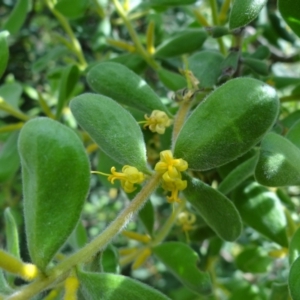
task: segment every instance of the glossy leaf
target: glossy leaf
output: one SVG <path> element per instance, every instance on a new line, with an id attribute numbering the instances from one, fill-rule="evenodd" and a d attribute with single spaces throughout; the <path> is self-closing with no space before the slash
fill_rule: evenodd
<path id="1" fill-rule="evenodd" d="M 32 260 L 40 269 L 45 270 L 47 265 L 72 232 L 77 224 L 89 187 L 89 161 L 81 141 L 73 131 L 65 126 L 57 122 L 47 118 L 36 118 L 26 123 L 21 131 L 19 139 L 19 151 L 21 159 L 24 197 L 24 211 L 26 232 L 29 252 Z"/>
<path id="2" fill-rule="evenodd" d="M 278 0 L 278 7 L 281 14 L 284 19 L 293 31 L 300 37 L 300 1 L 298 0 Z"/>
<path id="3" fill-rule="evenodd" d="M 254 246 L 251 246 L 247 247 L 236 257 L 235 262 L 238 268 L 239 269 L 244 272 L 255 273 L 264 273 L 268 271 L 270 269 L 273 259 L 268 256 L 267 251 L 261 248 Z"/>
<path id="4" fill-rule="evenodd" d="M 8 180 L 12 178 L 19 168 L 20 164 L 20 161 L 17 147 L 18 133 L 19 132 L 14 132 L 16 133 L 12 133 L 5 143 L 0 151 L 0 183 Z"/>
<path id="5" fill-rule="evenodd" d="M 274 133 L 268 133 L 263 140 L 261 144 L 261 148 L 260 155 L 257 165 L 255 173 L 256 180 L 260 183 L 267 186 L 271 186 L 275 187 L 279 186 L 300 185 L 300 150 L 293 143 L 281 136 Z"/>
<path id="6" fill-rule="evenodd" d="M 298 229 L 294 234 L 290 242 L 289 249 L 289 260 L 290 266 L 300 255 L 300 228 L 298 228 Z"/>
<path id="7" fill-rule="evenodd" d="M 196 78 L 200 81 L 199 87 L 209 88 L 214 86 L 217 82 L 219 77 L 221 74 L 221 70 L 220 66 L 224 58 L 220 53 L 204 50 L 205 51 L 198 52 L 192 55 L 188 59 L 188 64 L 190 69 L 193 73 Z"/>
<path id="8" fill-rule="evenodd" d="M 200 49 L 207 37 L 207 33 L 202 29 L 188 29 L 184 30 L 165 40 L 162 44 L 158 46 L 155 53 L 155 57 L 162 58 L 167 58 L 181 55 L 187 53 L 193 52 Z"/>
<path id="9" fill-rule="evenodd" d="M 92 89 L 97 92 L 113 99 L 118 102 L 149 113 L 156 109 L 167 112 L 166 108 L 163 104 L 160 99 L 145 81 L 133 72 L 123 65 L 111 62 L 103 62 L 93 67 L 88 73 L 87 80 Z"/>
<path id="10" fill-rule="evenodd" d="M 182 75 L 169 71 L 165 69 L 162 68 L 157 71 L 160 81 L 169 89 L 173 91 L 176 91 L 181 89 L 187 86 L 186 80 Z"/>
<path id="11" fill-rule="evenodd" d="M 19 83 L 15 82 L 13 83 L 7 83 L 1 86 L 0 89 L 0 97 L 2 97 L 5 101 L 7 103 L 13 107 L 17 110 L 19 110 L 19 107 L 18 109 L 20 99 L 23 89 L 21 85 Z M 7 112 L 3 111 L 0 110 L 0 117 L 4 117 L 9 115 Z"/>
<path id="12" fill-rule="evenodd" d="M 298 120 L 290 129 L 287 133 L 286 136 L 286 138 L 290 141 L 296 146 L 300 149 L 300 120 Z"/>
<path id="13" fill-rule="evenodd" d="M 230 29 L 236 29 L 240 27 L 242 27 L 248 24 L 256 18 L 259 14 L 261 10 L 264 6 L 266 4 L 267 0 L 235 0 L 232 7 L 231 13 L 229 19 L 229 25 Z"/>
<path id="14" fill-rule="evenodd" d="M 257 231 L 271 240 L 286 248 L 288 244 L 286 231 L 287 223 L 281 202 L 275 193 L 272 192 L 255 182 L 240 187 L 234 194 L 233 200 L 244 222 Z"/>
<path id="15" fill-rule="evenodd" d="M 300 288 L 299 290 L 300 282 L 300 257 L 298 257 L 293 263 L 290 270 L 288 282 L 290 294 L 293 300 L 297 300 L 300 299 Z"/>
<path id="16" fill-rule="evenodd" d="M 189 168 L 197 170 L 207 170 L 220 166 L 233 160 L 242 155 L 248 151 L 261 140 L 265 133 L 271 128 L 275 121 L 278 113 L 279 103 L 275 90 L 269 86 L 255 79 L 247 78 L 239 78 L 228 81 L 213 92 L 203 101 L 199 104 L 186 121 L 181 130 L 175 143 L 174 150 L 174 156 L 178 158 L 182 158 L 188 162 Z"/>
<path id="17" fill-rule="evenodd" d="M 256 155 L 243 162 L 239 165 L 227 175 L 223 181 L 219 184 L 218 189 L 221 193 L 226 194 L 230 192 L 245 180 L 254 174 L 255 169 L 258 158 L 258 154 L 256 154 Z"/>
<path id="18" fill-rule="evenodd" d="M 219 192 L 201 181 L 195 178 L 187 177 L 188 181 L 188 186 L 183 192 L 187 199 L 197 210 L 200 215 L 213 230 L 223 239 L 227 241 L 233 241 L 237 239 L 241 233 L 242 229 L 242 224 L 240 216 L 238 212 L 235 207 L 229 199 Z"/>
<path id="19" fill-rule="evenodd" d="M 24 23 L 30 6 L 31 5 L 29 0 L 18 0 L 8 18 L 4 24 L 2 29 L 9 31 L 12 35 L 16 34 L 20 30 Z"/>
<path id="20" fill-rule="evenodd" d="M 70 98 L 72 93 L 78 82 L 79 76 L 79 70 L 76 65 L 71 65 L 67 67 L 66 67 L 62 73 L 62 78 L 61 76 L 60 83 L 58 101 L 57 105 L 56 118 L 58 119 L 63 109 L 67 102 Z"/>
<path id="21" fill-rule="evenodd" d="M 1 33 L 0 31 L 0 79 L 6 69 L 6 67 L 8 62 L 9 56 L 9 51 L 7 41 L 7 36 L 10 34 L 6 31 L 2 31 Z"/>
<path id="22" fill-rule="evenodd" d="M 71 109 L 76 119 L 82 128 L 89 133 L 89 134 L 104 152 L 122 165 L 130 165 L 135 167 L 144 172 L 149 172 L 147 165 L 145 145 L 140 127 L 130 113 L 110 98 L 101 95 L 91 94 L 83 94 L 73 99 L 70 104 Z"/>
<path id="23" fill-rule="evenodd" d="M 85 298 L 91 300 L 124 300 L 122 299 L 139 300 L 141 299 L 146 300 L 170 300 L 167 296 L 145 284 L 125 276 L 106 273 L 97 273 L 79 272 L 78 276 L 80 283 L 80 289 Z"/>
<path id="24" fill-rule="evenodd" d="M 197 294 L 211 294 L 211 283 L 210 279 L 209 274 L 201 271 L 197 268 L 197 263 L 199 260 L 197 253 L 192 250 L 188 245 L 178 242 L 166 242 L 153 248 L 153 252 L 161 262 L 163 262 L 173 275 L 187 287 Z"/>
<path id="25" fill-rule="evenodd" d="M 88 4 L 88 1 L 84 0 L 61 0 L 56 3 L 55 8 L 57 10 L 66 17 L 72 19 L 77 18 L 83 15 Z"/>

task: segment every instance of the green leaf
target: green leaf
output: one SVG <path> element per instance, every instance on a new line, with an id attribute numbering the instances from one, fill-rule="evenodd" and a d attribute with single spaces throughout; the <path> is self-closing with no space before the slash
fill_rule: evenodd
<path id="1" fill-rule="evenodd" d="M 1 86 L 0 89 L 0 97 L 1 97 L 9 104 L 17 110 L 19 110 L 19 103 L 20 99 L 23 89 L 21 85 L 19 83 L 15 82 L 13 83 L 7 83 Z M 0 117 L 5 117 L 9 115 L 8 113 L 0 110 Z"/>
<path id="2" fill-rule="evenodd" d="M 218 189 L 221 193 L 226 194 L 230 192 L 245 180 L 251 176 L 254 175 L 256 164 L 258 160 L 258 152 L 256 155 L 243 162 L 239 165 L 231 172 L 227 175 L 223 181 L 219 184 Z"/>
<path id="3" fill-rule="evenodd" d="M 293 143 L 281 136 L 271 132 L 266 135 L 261 144 L 260 156 L 257 165 L 255 173 L 256 180 L 263 185 L 275 187 L 281 186 L 300 185 L 300 150 Z"/>
<path id="4" fill-rule="evenodd" d="M 70 98 L 73 91 L 78 82 L 79 76 L 80 75 L 78 67 L 74 65 L 70 65 L 66 67 L 62 73 L 62 78 L 61 76 L 60 83 L 58 101 L 57 105 L 56 118 L 58 119 L 61 114 L 62 111 L 67 102 Z"/>
<path id="5" fill-rule="evenodd" d="M 289 130 L 286 135 L 286 138 L 290 141 L 296 146 L 300 149 L 300 120 L 298 120 Z"/>
<path id="6" fill-rule="evenodd" d="M 230 14 L 229 21 L 229 25 L 230 29 L 236 29 L 240 27 L 242 27 L 248 24 L 256 18 L 259 14 L 261 10 L 264 6 L 266 4 L 267 0 L 235 0 Z"/>
<path id="7" fill-rule="evenodd" d="M 110 98 L 101 95 L 91 94 L 84 94 L 74 98 L 70 104 L 71 109 L 76 119 L 82 128 L 89 133 L 94 140 L 104 152 L 122 165 L 130 165 L 136 167 L 142 172 L 149 173 L 147 165 L 145 144 L 141 130 L 136 121 L 131 114 Z"/>
<path id="8" fill-rule="evenodd" d="M 7 37 L 9 34 L 9 32 L 7 31 L 4 31 L 0 32 L 0 79 L 6 69 L 9 58 L 9 51 L 7 41 Z"/>
<path id="9" fill-rule="evenodd" d="M 286 248 L 288 244 L 286 231 L 287 223 L 281 202 L 275 193 L 272 192 L 255 182 L 251 182 L 250 184 L 241 186 L 238 190 L 236 190 L 233 196 L 234 202 L 244 222 L 257 231 L 271 240 Z"/>
<path id="10" fill-rule="evenodd" d="M 173 275 L 187 287 L 197 294 L 210 294 L 212 290 L 210 278 L 208 273 L 201 272 L 197 267 L 197 263 L 199 260 L 198 254 L 194 251 L 187 245 L 179 242 L 166 242 L 153 248 L 153 252 L 157 257 L 157 258 L 163 262 Z"/>
<path id="11" fill-rule="evenodd" d="M 73 249 L 76 250 L 81 248 L 87 244 L 88 239 L 85 227 L 83 225 L 81 222 L 78 222 L 77 226 L 69 237 L 68 242 Z"/>
<path id="12" fill-rule="evenodd" d="M 297 300 L 300 299 L 300 288 L 299 290 L 300 282 L 300 257 L 298 257 L 293 263 L 290 270 L 288 282 L 290 294 L 293 300 Z"/>
<path id="13" fill-rule="evenodd" d="M 84 0 L 60 0 L 56 3 L 55 8 L 57 10 L 66 17 L 72 19 L 77 18 L 83 15 L 88 5 L 88 1 Z"/>
<path id="14" fill-rule="evenodd" d="M 5 226 L 6 246 L 7 251 L 15 257 L 19 259 L 20 259 L 19 238 L 17 224 L 13 215 L 10 208 L 6 208 L 4 212 Z M 7 274 L 7 280 L 10 285 L 13 286 L 16 278 L 17 277 L 13 274 Z"/>
<path id="15" fill-rule="evenodd" d="M 173 91 L 176 91 L 181 89 L 187 86 L 186 79 L 181 75 L 174 72 L 169 71 L 165 69 L 162 68 L 157 71 L 160 81 L 169 89 Z"/>
<path id="16" fill-rule="evenodd" d="M 293 31 L 300 37 L 300 1 L 298 0 L 278 0 L 278 7 L 281 14 L 284 19 Z"/>
<path id="17" fill-rule="evenodd" d="M 0 183 L 8 180 L 12 178 L 19 168 L 20 164 L 20 161 L 17 147 L 18 133 L 19 132 L 13 132 L 9 137 L 3 146 L 0 152 Z"/>
<path id="18" fill-rule="evenodd" d="M 213 92 L 203 101 L 199 104 L 186 121 L 178 135 L 174 149 L 174 156 L 178 158 L 182 158 L 188 162 L 189 168 L 197 170 L 207 170 L 220 166 L 229 162 L 244 154 L 260 141 L 264 134 L 271 128 L 275 121 L 278 113 L 279 103 L 275 90 L 270 86 L 252 78 L 239 78 L 228 81 Z"/>
<path id="19" fill-rule="evenodd" d="M 267 64 L 263 61 L 259 59 L 249 58 L 247 57 L 242 59 L 243 64 L 247 66 L 253 71 L 259 75 L 266 76 L 269 74 L 269 68 Z"/>
<path id="20" fill-rule="evenodd" d="M 29 0 L 18 0 L 8 18 L 4 24 L 2 29 L 9 31 L 11 35 L 17 34 L 19 30 L 20 30 L 24 23 L 31 4 Z"/>
<path id="21" fill-rule="evenodd" d="M 12 213 L 10 208 L 6 208 L 4 212 L 5 225 L 6 243 L 6 248 L 8 252 L 17 258 L 20 258 L 19 243 L 19 238 L 17 225 L 14 217 Z"/>
<path id="22" fill-rule="evenodd" d="M 259 59 L 261 60 L 269 58 L 271 52 L 270 51 L 269 47 L 263 45 L 259 45 L 261 46 L 258 46 L 256 50 L 251 54 L 250 55 L 251 58 L 255 59 Z"/>
<path id="23" fill-rule="evenodd" d="M 63 125 L 51 119 L 45 118 L 36 118 L 26 123 L 21 131 L 19 139 L 19 151 L 21 159 L 24 197 L 24 209 L 25 225 L 29 252 L 32 260 L 41 270 L 45 270 L 47 265 L 72 232 L 77 224 L 89 187 L 90 170 L 89 165 L 89 161 L 81 141 L 75 132 Z"/>
<path id="24" fill-rule="evenodd" d="M 145 81 L 133 72 L 123 65 L 111 62 L 103 62 L 93 67 L 88 73 L 87 80 L 92 89 L 97 92 L 111 98 L 120 103 L 127 105 L 145 112 L 151 113 L 154 109 L 168 112 L 166 108 L 163 104 L 160 99 Z"/>
<path id="25" fill-rule="evenodd" d="M 10 294 L 14 291 L 12 289 L 7 282 L 7 281 L 4 275 L 2 270 L 0 268 L 0 294 L 1 296 Z"/>
<path id="26" fill-rule="evenodd" d="M 181 55 L 187 53 L 193 52 L 200 49 L 207 37 L 207 33 L 202 29 L 197 29 L 186 29 L 182 31 L 177 33 L 170 38 L 165 40 L 162 44 L 158 46 L 155 53 L 155 57 L 162 58 L 168 58 Z"/>
<path id="27" fill-rule="evenodd" d="M 170 300 L 169 298 L 158 291 L 145 284 L 125 276 L 106 273 L 97 273 L 79 272 L 78 276 L 80 283 L 80 289 L 85 298 L 91 300 L 124 300 L 122 299 L 139 300 L 141 299 L 146 300 Z"/>
<path id="28" fill-rule="evenodd" d="M 112 62 L 113 62 L 121 64 L 125 66 L 131 70 L 138 74 L 143 72 L 147 66 L 147 64 L 143 58 L 139 55 L 134 53 L 127 53 L 119 55 L 118 56 L 107 61 Z"/>
<path id="29" fill-rule="evenodd" d="M 298 228 L 298 229 L 294 234 L 290 242 L 289 249 L 289 260 L 290 266 L 300 255 L 300 228 Z"/>
<path id="30" fill-rule="evenodd" d="M 109 246 L 105 248 L 101 254 L 101 261 L 102 271 L 106 273 L 119 273 L 119 266 L 118 262 L 119 256 L 116 248 L 111 245 L 109 245 Z"/>
<path id="31" fill-rule="evenodd" d="M 290 298 L 289 293 L 288 285 L 285 283 L 278 283 L 274 282 L 272 285 L 271 292 L 270 296 L 268 300 L 286 300 Z"/>
<path id="32" fill-rule="evenodd" d="M 187 177 L 188 181 L 187 188 L 183 192 L 187 199 L 197 210 L 200 215 L 213 230 L 223 239 L 227 241 L 233 241 L 237 239 L 241 233 L 242 229 L 242 224 L 240 216 L 238 212 L 235 207 L 229 199 L 219 192 L 201 181 L 195 178 Z"/>
<path id="33" fill-rule="evenodd" d="M 199 87 L 209 88 L 214 86 L 217 82 L 219 77 L 221 74 L 221 70 L 220 66 L 224 58 L 220 53 L 204 50 L 205 51 L 198 52 L 192 55 L 188 59 L 188 64 L 190 69 L 194 75 L 200 82 Z"/>
<path id="34" fill-rule="evenodd" d="M 145 228 L 150 235 L 154 234 L 153 233 L 154 224 L 155 220 L 154 215 L 154 208 L 152 204 L 151 200 L 148 200 L 142 209 L 140 210 L 138 215 L 142 222 Z"/>
<path id="35" fill-rule="evenodd" d="M 269 257 L 267 251 L 262 248 L 263 247 L 252 246 L 248 246 L 236 257 L 235 262 L 238 268 L 239 269 L 244 272 L 255 273 L 264 273 L 268 271 L 270 269 L 273 259 Z"/>
<path id="36" fill-rule="evenodd" d="M 220 68 L 222 72 L 220 77 L 218 79 L 219 82 L 222 82 L 227 80 L 235 74 L 238 68 L 241 55 L 240 51 L 238 49 L 234 48 L 231 48 L 227 56 L 222 62 Z"/>

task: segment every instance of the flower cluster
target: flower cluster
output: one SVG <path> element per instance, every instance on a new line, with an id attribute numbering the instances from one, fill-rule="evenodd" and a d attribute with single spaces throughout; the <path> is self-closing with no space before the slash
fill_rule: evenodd
<path id="1" fill-rule="evenodd" d="M 108 176 L 108 180 L 113 184 L 116 179 L 120 180 L 121 181 L 121 185 L 125 192 L 130 193 L 137 189 L 134 185 L 135 184 L 142 183 L 145 179 L 145 175 L 136 168 L 128 165 L 126 165 L 122 168 L 122 172 L 116 172 L 116 168 L 114 167 L 111 168 L 111 172 L 112 174 Z"/>
<path id="2" fill-rule="evenodd" d="M 180 202 L 180 200 L 178 197 L 179 191 L 184 190 L 187 186 L 187 180 L 182 180 L 182 176 L 181 172 L 185 171 L 188 167 L 188 163 L 182 159 L 174 159 L 171 150 L 165 150 L 160 153 L 160 161 L 156 164 L 155 169 L 158 173 L 162 173 L 162 180 L 163 178 L 162 188 L 166 190 L 171 192 L 171 196 L 167 197 L 169 203 Z"/>
<path id="3" fill-rule="evenodd" d="M 185 232 L 190 231 L 195 229 L 194 222 L 195 224 L 196 218 L 195 214 L 186 211 L 179 213 L 177 220 L 178 225 L 181 226 L 182 230 Z"/>
<path id="4" fill-rule="evenodd" d="M 153 110 L 150 116 L 146 115 L 144 116 L 146 120 L 144 125 L 143 128 L 149 127 L 149 128 L 152 132 L 156 132 L 160 134 L 164 134 L 166 127 L 169 127 L 171 124 L 171 119 L 169 118 L 165 112 L 157 110 Z"/>

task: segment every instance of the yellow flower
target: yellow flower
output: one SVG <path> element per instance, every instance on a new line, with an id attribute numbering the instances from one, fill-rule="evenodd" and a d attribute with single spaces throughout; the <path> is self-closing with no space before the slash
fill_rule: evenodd
<path id="1" fill-rule="evenodd" d="M 155 169 L 157 172 L 163 174 L 162 177 L 163 180 L 162 187 L 164 189 L 171 192 L 171 196 L 167 197 L 168 202 L 172 203 L 177 202 L 178 204 L 181 200 L 178 197 L 179 191 L 184 190 L 187 186 L 187 181 L 182 179 L 181 172 L 185 171 L 188 167 L 188 163 L 182 159 L 174 159 L 171 150 L 165 150 L 160 153 L 160 161 L 156 164 Z"/>
<path id="2" fill-rule="evenodd" d="M 160 134 L 164 134 L 166 127 L 169 127 L 171 124 L 171 120 L 167 115 L 165 112 L 157 110 L 153 110 L 149 118 L 148 115 L 146 115 L 144 116 L 146 120 L 144 127 L 143 125 L 144 128 L 149 127 L 149 128 L 152 132 L 156 132 Z"/>
<path id="3" fill-rule="evenodd" d="M 133 192 L 136 188 L 134 184 L 143 182 L 145 179 L 145 175 L 136 168 L 128 165 L 126 165 L 122 168 L 122 172 L 116 172 L 116 168 L 114 167 L 111 168 L 111 172 L 112 174 L 108 176 L 108 180 L 113 184 L 116 179 L 118 179 L 121 181 L 121 185 L 125 192 L 129 193 Z"/>
<path id="4" fill-rule="evenodd" d="M 195 229 L 195 226 L 192 224 L 194 224 L 196 220 L 196 216 L 192 213 L 185 211 L 186 212 L 181 212 L 178 216 L 178 223 L 181 227 L 184 232 L 189 231 Z"/>
<path id="5" fill-rule="evenodd" d="M 186 180 L 182 180 L 178 178 L 173 181 L 163 181 L 162 186 L 162 188 L 168 191 L 171 191 L 171 196 L 168 196 L 167 199 L 169 203 L 173 203 L 175 202 L 180 203 L 182 199 L 178 198 L 179 191 L 180 191 L 184 190 L 187 186 L 187 182 Z"/>

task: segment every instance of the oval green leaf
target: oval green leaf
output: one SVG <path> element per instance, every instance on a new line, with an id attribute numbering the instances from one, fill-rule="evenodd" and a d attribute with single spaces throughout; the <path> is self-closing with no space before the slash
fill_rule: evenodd
<path id="1" fill-rule="evenodd" d="M 122 104 L 127 105 L 145 112 L 150 113 L 154 110 L 160 110 L 168 113 L 166 108 L 156 94 L 145 81 L 132 71 L 125 66 L 124 65 L 112 62 L 103 62 L 93 67 L 88 73 L 87 80 L 92 89 L 97 92 L 113 99 Z"/>
<path id="2" fill-rule="evenodd" d="M 204 30 L 200 28 L 201 29 L 187 29 L 175 34 L 175 35 L 170 38 L 165 40 L 162 44 L 158 46 L 155 53 L 155 57 L 162 58 L 167 58 L 181 55 L 186 53 L 190 53 L 200 49 L 206 39 L 208 35 Z"/>
<path id="3" fill-rule="evenodd" d="M 294 262 L 292 265 L 290 270 L 288 282 L 290 294 L 293 300 L 297 300 L 300 299 L 300 288 L 299 290 L 300 282 L 300 257 L 298 257 Z"/>
<path id="4" fill-rule="evenodd" d="M 47 265 L 72 232 L 78 221 L 89 187 L 90 172 L 89 161 L 82 143 L 75 132 L 63 125 L 51 119 L 45 118 L 36 118 L 26 123 L 22 129 L 19 138 L 19 151 L 21 159 L 24 199 L 24 212 L 26 232 L 29 252 L 32 260 L 41 270 L 45 270 Z"/>
<path id="5" fill-rule="evenodd" d="M 238 212 L 235 207 L 229 199 L 219 192 L 201 181 L 195 178 L 187 177 L 188 183 L 187 188 L 183 191 L 186 198 L 197 210 L 200 215 L 213 230 L 223 239 L 227 241 L 233 241 L 237 239 L 241 233 L 242 229 L 242 224 L 240 216 Z"/>
<path id="6" fill-rule="evenodd" d="M 145 144 L 141 130 L 136 121 L 130 113 L 117 103 L 111 99 L 102 95 L 90 94 L 84 94 L 74 98 L 71 102 L 70 105 L 72 112 L 80 125 L 93 139 L 105 153 L 121 164 L 134 166 L 143 172 L 150 173 L 147 165 Z"/>
<path id="7" fill-rule="evenodd" d="M 22 85 L 16 82 L 12 82 L 14 83 L 7 83 L 1 86 L 0 89 L 0 97 L 2 97 L 6 103 L 7 103 L 14 108 L 19 111 L 19 104 L 20 98 L 23 90 Z M 9 115 L 9 113 L 0 110 L 0 117 L 4 117 Z"/>
<path id="8" fill-rule="evenodd" d="M 200 81 L 199 86 L 200 87 L 208 88 L 212 87 L 217 83 L 218 79 L 221 74 L 221 70 L 220 66 L 224 58 L 220 53 L 204 50 L 205 51 L 198 52 L 194 54 L 188 58 L 188 65 L 190 69 L 193 73 L 196 78 Z"/>
<path id="9" fill-rule="evenodd" d="M 300 185 L 300 150 L 293 143 L 281 136 L 271 132 L 266 135 L 261 144 L 261 148 L 260 155 L 257 165 L 255 173 L 256 180 L 261 184 L 274 187 L 296 185 Z"/>
<path id="10" fill-rule="evenodd" d="M 235 0 L 230 14 L 229 21 L 229 25 L 230 29 L 236 29 L 240 27 L 242 27 L 248 24 L 252 21 L 257 17 L 261 10 L 267 2 L 267 0 Z"/>
<path id="11" fill-rule="evenodd" d="M 300 37 L 300 1 L 298 0 L 278 0 L 278 7 L 281 14 L 284 19 L 293 31 Z"/>
<path id="12" fill-rule="evenodd" d="M 91 300 L 115 300 L 120 299 L 141 300 L 139 299 L 148 300 L 170 300 L 167 296 L 145 284 L 125 276 L 106 273 L 97 273 L 79 272 L 78 276 L 80 283 L 80 289 L 85 298 Z"/>
<path id="13" fill-rule="evenodd" d="M 6 69 L 7 64 L 9 57 L 9 51 L 7 41 L 7 36 L 9 35 L 8 31 L 4 31 L 0 32 L 0 79 Z"/>
<path id="14" fill-rule="evenodd" d="M 197 107 L 186 121 L 181 130 L 175 143 L 174 152 L 174 156 L 185 159 L 189 163 L 189 168 L 197 170 L 207 170 L 220 166 L 237 158 L 245 153 L 258 143 L 266 132 L 271 128 L 275 121 L 278 113 L 279 105 L 279 101 L 275 90 L 271 87 L 258 80 L 249 78 L 237 78 L 227 82 L 213 92 L 201 103 Z"/>
<path id="15" fill-rule="evenodd" d="M 284 247 L 288 247 L 288 243 L 286 231 L 287 223 L 282 205 L 276 194 L 255 182 L 251 182 L 250 184 L 241 186 L 240 188 L 236 190 L 233 196 L 234 202 L 244 222 L 251 227 L 266 237 Z"/>
<path id="16" fill-rule="evenodd" d="M 194 292 L 201 295 L 204 294 L 210 294 L 212 290 L 210 278 L 209 274 L 203 272 L 198 269 L 197 264 L 199 260 L 198 254 L 187 245 L 179 242 L 166 242 L 157 246 L 152 249 L 154 253 L 160 261 L 162 261 L 175 277 L 180 281 L 188 288 Z"/>

